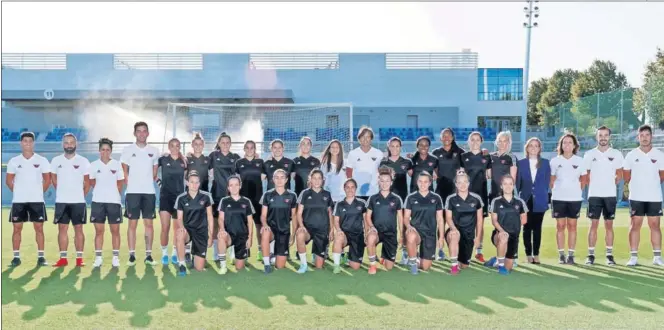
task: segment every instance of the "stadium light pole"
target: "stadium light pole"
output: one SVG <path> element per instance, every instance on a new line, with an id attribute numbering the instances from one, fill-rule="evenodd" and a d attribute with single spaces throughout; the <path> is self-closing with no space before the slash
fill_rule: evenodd
<path id="1" fill-rule="evenodd" d="M 530 56 L 531 34 L 532 28 L 537 27 L 538 23 L 533 21 L 539 17 L 539 8 L 537 5 L 539 1 L 535 0 L 527 0 L 528 6 L 523 8 L 527 22 L 522 23 L 525 29 L 526 27 L 526 51 L 523 81 L 523 92 L 524 108 L 522 114 L 521 136 L 521 140 L 525 145 L 526 139 L 527 118 L 528 104 L 529 76 Z"/>

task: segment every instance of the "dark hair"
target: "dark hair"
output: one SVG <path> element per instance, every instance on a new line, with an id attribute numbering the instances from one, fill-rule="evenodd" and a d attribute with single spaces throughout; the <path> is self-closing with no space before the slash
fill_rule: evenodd
<path id="1" fill-rule="evenodd" d="M 193 132 L 192 142 L 198 140 L 204 141 L 204 140 L 200 132 Z"/>
<path id="2" fill-rule="evenodd" d="M 242 186 L 242 180 L 240 175 L 236 174 L 231 174 L 227 179 L 227 184 L 230 185 L 230 181 L 235 179 L 238 180 L 239 185 Z"/>
<path id="3" fill-rule="evenodd" d="M 75 135 L 73 133 L 69 132 L 63 135 L 62 140 L 63 140 L 67 137 L 71 137 L 76 141 L 77 139 Z"/>
<path id="4" fill-rule="evenodd" d="M 393 181 L 394 179 L 394 171 L 392 168 L 385 166 L 381 166 L 378 170 L 378 177 L 386 175 L 390 177 Z"/>
<path id="5" fill-rule="evenodd" d="M 312 169 L 308 176 L 308 180 L 309 184 L 311 184 L 313 176 L 317 174 L 319 174 L 324 181 L 324 175 L 322 171 L 318 168 L 313 168 L 315 169 Z M 322 186 L 321 187 L 322 189 Z"/>
<path id="6" fill-rule="evenodd" d="M 430 173 L 426 171 L 424 171 L 420 172 L 417 176 L 417 179 L 420 179 L 418 178 L 424 176 L 428 178 L 429 178 L 430 182 L 433 182 L 433 178 L 431 174 Z"/>
<path id="7" fill-rule="evenodd" d="M 597 127 L 597 132 L 601 131 L 602 130 L 606 130 L 610 133 L 608 134 L 611 134 L 611 129 L 604 125 L 600 126 L 598 129 Z"/>
<path id="8" fill-rule="evenodd" d="M 198 172 L 199 171 L 193 170 L 189 171 L 188 170 L 187 176 L 187 180 L 192 177 L 198 177 L 200 180 L 200 176 Z"/>
<path id="9" fill-rule="evenodd" d="M 427 136 L 423 136 L 419 137 L 416 141 L 416 146 L 418 146 L 421 141 L 425 141 L 426 140 L 429 144 L 430 146 L 431 144 L 431 139 Z"/>
<path id="10" fill-rule="evenodd" d="M 569 132 L 567 132 L 560 138 L 557 146 L 557 154 L 562 156 L 563 152 L 562 145 L 565 138 L 569 137 L 572 139 L 574 146 L 573 152 L 574 156 L 578 151 L 580 147 L 578 140 L 574 134 Z"/>
<path id="11" fill-rule="evenodd" d="M 254 148 L 256 147 L 256 143 L 252 140 L 249 140 L 245 141 L 245 142 L 243 146 L 243 148 L 246 148 L 248 144 L 252 144 L 254 147 Z"/>
<path id="12" fill-rule="evenodd" d="M 25 131 L 27 132 L 22 132 L 20 135 L 20 141 L 21 141 L 26 138 L 32 138 L 33 142 L 35 139 L 35 134 L 32 132 L 31 132 Z"/>
<path id="13" fill-rule="evenodd" d="M 353 184 L 357 190 L 357 184 L 356 180 L 352 178 L 349 178 L 345 180 L 344 183 L 343 187 L 345 188 L 348 183 L 353 183 Z"/>
<path id="14" fill-rule="evenodd" d="M 441 140 L 442 138 L 442 137 L 446 131 L 450 133 L 452 137 L 451 147 L 450 150 L 462 151 L 460 150 L 462 150 L 458 145 L 456 142 L 454 130 L 450 127 L 447 127 L 442 130 L 441 131 Z"/>
<path id="15" fill-rule="evenodd" d="M 502 184 L 505 179 L 509 179 L 512 180 L 512 183 L 515 184 L 515 179 L 509 174 L 505 174 L 507 175 L 503 175 L 500 180 L 499 194 L 502 196 L 503 196 L 504 192 L 502 188 Z M 514 196 L 514 192 L 513 190 L 513 194 Z"/>
<path id="16" fill-rule="evenodd" d="M 649 125 L 645 124 L 638 127 L 638 133 L 640 133 L 647 130 L 652 136 L 652 127 Z"/>
<path id="17" fill-rule="evenodd" d="M 147 131 L 148 130 L 149 130 L 148 124 L 146 122 L 142 121 L 139 121 L 134 124 L 134 133 L 140 127 L 145 127 Z"/>
<path id="18" fill-rule="evenodd" d="M 328 144 L 323 151 L 321 157 L 321 164 L 326 166 L 326 171 L 330 173 L 331 165 L 331 155 L 330 148 L 333 143 L 338 143 L 340 151 L 339 152 L 339 156 L 337 160 L 336 169 L 336 175 L 340 172 L 343 167 L 343 146 L 341 142 L 336 139 L 332 139 Z"/>
<path id="19" fill-rule="evenodd" d="M 361 137 L 367 133 L 371 134 L 371 138 L 373 141 L 374 137 L 374 133 L 372 129 L 370 127 L 366 126 L 361 126 L 358 132 L 357 139 L 359 141 Z"/>
<path id="20" fill-rule="evenodd" d="M 231 142 L 232 142 L 231 138 L 225 131 L 221 133 L 220 134 L 216 140 L 215 149 L 216 151 L 220 151 L 219 142 L 224 138 L 228 138 L 230 143 Z"/>
<path id="21" fill-rule="evenodd" d="M 111 150 L 113 149 L 113 141 L 108 138 L 104 137 L 102 137 L 98 142 L 99 145 L 99 149 L 101 149 L 103 145 L 108 145 Z"/>
<path id="22" fill-rule="evenodd" d="M 389 149 L 389 145 L 394 141 L 400 142 L 399 143 L 399 145 L 402 146 L 403 144 L 401 139 L 397 137 L 393 137 L 389 139 L 387 143 L 388 148 L 387 149 L 387 156 L 388 158 L 392 156 L 390 151 Z"/>

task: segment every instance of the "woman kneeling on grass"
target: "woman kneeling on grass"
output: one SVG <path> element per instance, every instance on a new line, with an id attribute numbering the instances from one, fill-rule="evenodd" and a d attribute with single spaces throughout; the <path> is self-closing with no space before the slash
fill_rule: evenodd
<path id="1" fill-rule="evenodd" d="M 419 256 L 422 270 L 428 270 L 429 269 L 435 256 L 437 244 L 437 230 L 439 239 L 443 240 L 443 203 L 439 195 L 429 190 L 431 184 L 433 180 L 432 176 L 428 172 L 424 171 L 417 176 L 417 183 L 418 191 L 412 193 L 406 198 L 404 212 L 404 219 L 406 230 L 407 248 L 411 273 L 415 276 L 418 272 L 418 267 L 417 246 L 420 245 Z M 442 246 L 441 241 L 437 246 Z"/>
<path id="2" fill-rule="evenodd" d="M 230 196 L 224 197 L 220 202 L 218 211 L 219 215 L 219 231 L 218 244 L 219 274 L 226 274 L 227 270 L 226 263 L 226 249 L 230 246 L 234 247 L 235 259 L 235 266 L 237 270 L 243 269 L 245 265 L 245 260 L 249 257 L 249 253 L 252 243 L 253 215 L 255 211 L 251 200 L 240 195 L 241 183 L 241 179 L 238 174 L 228 177 L 228 189 Z"/>
<path id="3" fill-rule="evenodd" d="M 335 229 L 333 251 L 334 273 L 337 274 L 341 272 L 340 262 L 341 254 L 346 246 L 349 246 L 349 264 L 352 269 L 356 270 L 360 268 L 365 248 L 364 231 L 365 214 L 367 209 L 365 201 L 356 197 L 357 182 L 352 178 L 346 180 L 344 184 L 345 198 L 336 204 L 333 212 Z"/>
<path id="4" fill-rule="evenodd" d="M 510 175 L 504 175 L 501 180 L 501 187 L 502 195 L 493 199 L 490 206 L 489 210 L 494 228 L 491 239 L 497 250 L 497 256 L 490 259 L 485 265 L 491 267 L 498 266 L 498 272 L 503 275 L 509 274 L 513 267 L 518 255 L 519 237 L 521 228 L 527 221 L 527 215 L 528 209 L 526 203 L 521 199 L 514 195 L 514 178 Z"/>
<path id="5" fill-rule="evenodd" d="M 459 262 L 461 262 L 461 268 L 468 268 L 474 247 L 479 246 L 479 242 L 483 226 L 483 205 L 482 198 L 478 195 L 469 191 L 469 177 L 465 172 L 459 171 L 455 177 L 456 193 L 449 196 L 445 202 L 446 210 L 446 216 L 448 228 L 444 236 L 447 240 L 452 263 L 451 274 L 455 275 L 459 273 Z"/>
<path id="6" fill-rule="evenodd" d="M 192 250 L 191 252 L 194 257 L 194 266 L 196 270 L 200 271 L 204 270 L 206 252 L 208 247 L 212 246 L 212 234 L 214 218 L 212 212 L 212 196 L 207 192 L 200 190 L 200 178 L 198 172 L 194 171 L 190 171 L 187 182 L 188 190 L 177 197 L 176 202 L 178 229 L 176 235 L 176 240 L 179 265 L 179 276 L 185 276 L 187 270 L 185 264 L 185 244 L 192 242 Z"/>
<path id="7" fill-rule="evenodd" d="M 323 173 L 318 169 L 313 169 L 309 175 L 309 182 L 311 187 L 302 191 L 298 198 L 298 215 L 299 225 L 296 233 L 297 249 L 300 262 L 298 273 L 302 274 L 307 272 L 308 267 L 306 257 L 306 245 L 313 240 L 312 249 L 312 254 L 316 256 L 315 263 L 316 268 L 322 268 L 327 256 L 327 250 L 329 242 L 333 239 L 332 209 L 333 203 L 330 192 L 323 189 Z"/>
<path id="8" fill-rule="evenodd" d="M 381 167 L 379 170 L 379 193 L 370 197 L 367 206 L 366 224 L 367 232 L 367 247 L 370 261 L 369 274 L 376 274 L 376 247 L 378 243 L 382 243 L 381 262 L 387 271 L 393 268 L 396 257 L 398 243 L 397 228 L 401 228 L 402 220 L 402 200 L 398 195 L 390 191 L 393 180 L 393 169 L 386 167 Z"/>

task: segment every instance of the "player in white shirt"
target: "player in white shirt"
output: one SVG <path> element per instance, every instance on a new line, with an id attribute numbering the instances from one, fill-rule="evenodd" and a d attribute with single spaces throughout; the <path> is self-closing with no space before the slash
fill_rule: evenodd
<path id="1" fill-rule="evenodd" d="M 91 163 L 89 172 L 90 184 L 93 190 L 92 197 L 90 222 L 94 224 L 95 230 L 95 256 L 94 267 L 100 267 L 102 264 L 102 256 L 105 225 L 107 220 L 111 232 L 113 253 L 112 264 L 113 267 L 119 267 L 120 263 L 119 259 L 120 239 L 120 225 L 122 222 L 122 217 L 121 194 L 124 183 L 124 172 L 120 162 L 111 158 L 113 141 L 107 138 L 101 138 L 99 142 L 100 159 Z"/>
<path id="2" fill-rule="evenodd" d="M 580 147 L 577 139 L 575 135 L 571 133 L 567 133 L 560 138 L 557 149 L 558 155 L 550 161 L 551 173 L 550 185 L 552 188 L 552 202 L 553 216 L 557 222 L 557 244 L 559 255 L 559 263 L 564 264 L 574 264 L 574 256 L 577 232 L 577 222 L 580 212 L 582 201 L 582 191 L 585 185 L 586 179 L 586 171 L 583 165 L 583 159 L 576 155 Z M 568 256 L 565 258 L 564 248 L 566 228 L 568 235 Z"/>
<path id="3" fill-rule="evenodd" d="M 148 124 L 144 122 L 136 122 L 134 126 L 135 143 L 124 148 L 122 152 L 121 160 L 124 173 L 126 187 L 125 196 L 125 217 L 129 219 L 129 225 L 127 235 L 129 254 L 128 266 L 135 265 L 136 230 L 138 225 L 138 220 L 142 217 L 145 228 L 146 256 L 145 263 L 151 265 L 157 265 L 151 254 L 154 233 L 153 220 L 155 216 L 156 202 L 155 182 L 157 178 L 159 151 L 156 147 L 147 144 L 147 139 L 149 135 Z"/>
<path id="4" fill-rule="evenodd" d="M 662 197 L 661 184 L 664 180 L 664 152 L 652 147 L 652 128 L 647 125 L 642 125 L 638 130 L 639 148 L 634 149 L 627 154 L 623 166 L 623 172 L 625 184 L 629 184 L 629 193 L 631 222 L 629 234 L 630 256 L 627 266 L 636 266 L 640 239 L 640 231 L 644 217 L 648 217 L 648 222 L 651 232 L 651 241 L 653 249 L 653 265 L 664 266 L 661 256 L 661 239 L 660 218 L 662 214 Z"/>
<path id="5" fill-rule="evenodd" d="M 616 265 L 612 253 L 614 236 L 613 231 L 613 224 L 617 203 L 616 185 L 622 178 L 622 164 L 624 160 L 621 152 L 615 149 L 611 148 L 610 143 L 611 130 L 604 125 L 597 129 L 596 136 L 598 144 L 596 148 L 587 151 L 584 155 L 584 167 L 588 172 L 587 180 L 589 185 L 588 198 L 587 218 L 591 220 L 591 225 L 588 236 L 588 256 L 585 263 L 588 265 L 594 264 L 595 258 L 595 247 L 597 240 L 597 231 L 599 224 L 599 219 L 603 215 L 605 222 L 606 262 L 608 266 Z"/>
<path id="6" fill-rule="evenodd" d="M 20 252 L 23 224 L 27 222 L 32 222 L 35 230 L 38 256 L 37 266 L 47 266 L 44 256 L 44 239 L 43 224 L 47 219 L 43 195 L 50 185 L 50 165 L 47 159 L 33 152 L 34 148 L 35 135 L 31 132 L 23 132 L 20 136 L 20 142 L 22 154 L 11 158 L 7 165 L 6 185 L 13 194 L 12 203 L 9 219 L 13 226 L 12 242 L 13 252 L 13 258 L 10 266 L 15 267 L 21 265 Z"/>
<path id="7" fill-rule="evenodd" d="M 330 192 L 332 198 L 335 203 L 342 201 L 345 197 L 344 186 L 346 179 L 346 172 L 345 170 L 343 145 L 336 139 L 329 142 L 329 143 L 322 153 L 321 158 L 321 168 L 320 168 L 324 175 L 324 189 Z"/>
<path id="8" fill-rule="evenodd" d="M 374 137 L 374 133 L 371 128 L 364 126 L 360 128 L 357 138 L 361 146 L 350 151 L 347 158 L 346 173 L 347 178 L 351 178 L 355 179 L 358 185 L 357 190 L 358 195 L 357 197 L 366 201 L 371 196 L 379 192 L 378 181 L 378 168 L 384 156 L 382 152 L 372 146 L 372 141 Z"/>
<path id="9" fill-rule="evenodd" d="M 64 154 L 54 157 L 51 163 L 51 180 L 56 192 L 56 200 L 54 216 L 54 223 L 58 225 L 58 243 L 60 250 L 60 258 L 54 267 L 63 267 L 68 265 L 67 252 L 69 240 L 68 235 L 68 230 L 70 222 L 74 227 L 74 243 L 76 250 L 76 267 L 84 267 L 83 256 L 85 239 L 83 227 L 87 220 L 87 207 L 85 197 L 89 191 L 89 171 L 90 163 L 86 158 L 76 154 L 77 141 L 75 136 L 70 132 L 63 136 L 62 142 Z"/>

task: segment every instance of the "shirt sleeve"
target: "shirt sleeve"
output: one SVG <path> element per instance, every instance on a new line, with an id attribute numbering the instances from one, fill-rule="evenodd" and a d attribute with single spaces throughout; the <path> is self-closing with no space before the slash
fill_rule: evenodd
<path id="1" fill-rule="evenodd" d="M 367 201 L 366 205 L 368 210 L 372 210 L 374 209 L 373 200 L 373 195 L 372 197 L 371 195 Z"/>
<path id="2" fill-rule="evenodd" d="M 176 210 L 181 211 L 183 210 L 183 203 L 184 205 L 183 198 L 180 196 L 178 196 L 175 203 Z"/>
<path id="3" fill-rule="evenodd" d="M 59 161 L 57 160 L 59 159 L 57 156 L 55 159 L 54 157 L 49 165 L 49 171 L 47 172 L 44 172 L 44 169 L 42 169 L 42 173 L 48 173 L 48 172 L 56 174 L 57 174 L 57 170 Z M 43 162 L 40 166 L 44 167 L 44 166 Z M 49 163 L 47 162 L 46 162 L 47 164 Z"/>
<path id="4" fill-rule="evenodd" d="M 487 155 L 483 156 L 486 161 L 486 169 L 491 169 L 492 167 L 492 159 L 490 155 Z"/>
<path id="5" fill-rule="evenodd" d="M 208 207 L 213 205 L 214 203 L 212 199 L 212 195 L 210 194 L 206 194 L 207 198 L 205 198 L 205 207 Z"/>
<path id="6" fill-rule="evenodd" d="M 154 151 L 152 158 L 153 166 L 158 164 L 159 158 L 160 158 L 159 154 L 159 150 L 155 148 L 153 148 L 153 153 Z"/>
<path id="7" fill-rule="evenodd" d="M 121 163 L 129 165 L 130 159 L 130 148 L 124 148 L 121 155 Z"/>
<path id="8" fill-rule="evenodd" d="M 83 158 L 83 166 L 85 167 L 84 170 L 84 175 L 90 175 L 90 169 L 91 165 L 89 161 L 87 158 Z"/>
<path id="9" fill-rule="evenodd" d="M 96 173 L 97 175 L 95 168 L 96 170 L 96 166 L 92 164 L 91 163 L 89 170 L 89 179 L 96 179 Z"/>
<path id="10" fill-rule="evenodd" d="M 583 168 L 586 170 L 586 175 L 589 171 L 590 173 L 592 163 L 591 154 L 590 152 L 586 152 L 584 155 L 582 163 Z"/>
<path id="11" fill-rule="evenodd" d="M 267 192 L 260 197 L 259 204 L 263 206 L 268 206 L 269 204 L 269 202 L 266 196 L 267 194 Z"/>
<path id="12" fill-rule="evenodd" d="M 626 170 L 631 170 L 633 159 L 633 153 L 631 152 L 629 153 L 628 153 L 626 158 L 624 159 L 623 164 L 623 169 Z"/>
<path id="13" fill-rule="evenodd" d="M 251 216 L 255 214 L 256 214 L 256 212 L 253 205 L 250 200 L 247 199 L 246 202 L 247 205 L 246 210 L 246 216 Z"/>
<path id="14" fill-rule="evenodd" d="M 529 210 L 527 204 L 521 199 L 519 199 L 520 205 L 521 203 L 520 214 L 522 214 L 527 213 Z"/>
<path id="15" fill-rule="evenodd" d="M 16 172 L 16 167 L 14 159 L 11 159 L 7 165 L 7 173 L 10 174 L 15 174 Z"/>
<path id="16" fill-rule="evenodd" d="M 120 181 L 125 179 L 124 172 L 120 163 L 116 163 L 116 169 L 115 167 L 116 173 L 115 172 L 116 177 L 116 180 Z"/>
<path id="17" fill-rule="evenodd" d="M 444 210 L 444 204 L 441 197 L 438 195 L 436 195 L 437 202 L 436 205 L 436 211 L 439 211 Z"/>
<path id="18" fill-rule="evenodd" d="M 354 154 L 354 150 L 353 150 L 349 152 L 347 159 L 348 160 L 344 163 L 346 167 L 351 169 L 355 168 L 356 165 L 354 159 L 355 159 Z"/>
<path id="19" fill-rule="evenodd" d="M 397 208 L 395 209 L 399 210 L 403 209 L 403 202 L 401 198 L 399 197 L 397 198 L 395 203 Z"/>
<path id="20" fill-rule="evenodd" d="M 616 170 L 622 168 L 623 166 L 624 158 L 621 152 L 617 151 L 615 154 L 614 165 Z"/>
<path id="21" fill-rule="evenodd" d="M 327 204 L 328 204 L 327 206 L 331 208 L 334 207 L 334 203 L 331 196 L 330 192 L 327 192 Z"/>
<path id="22" fill-rule="evenodd" d="M 302 200 L 303 200 L 305 196 L 304 196 L 307 191 L 308 190 L 303 190 L 297 198 L 297 200 L 296 204 L 302 204 Z"/>
<path id="23" fill-rule="evenodd" d="M 557 162 L 557 158 L 552 158 L 550 162 L 551 174 L 552 176 L 556 176 L 557 168 L 558 170 Z"/>
<path id="24" fill-rule="evenodd" d="M 341 217 L 340 206 L 339 208 L 340 201 L 338 204 L 337 202 L 333 210 L 333 216 L 336 216 Z"/>
<path id="25" fill-rule="evenodd" d="M 660 152 L 658 152 L 657 157 L 658 157 L 657 164 L 658 162 L 658 167 L 659 171 L 664 171 L 664 153 Z"/>
<path id="26" fill-rule="evenodd" d="M 408 195 L 405 201 L 404 209 L 406 209 L 411 210 L 412 208 L 411 202 L 412 204 L 412 198 L 409 194 L 409 197 Z"/>
<path id="27" fill-rule="evenodd" d="M 291 208 L 296 208 L 297 206 L 296 200 L 295 198 L 291 198 Z M 293 197 L 296 197 L 295 193 L 292 193 Z"/>

